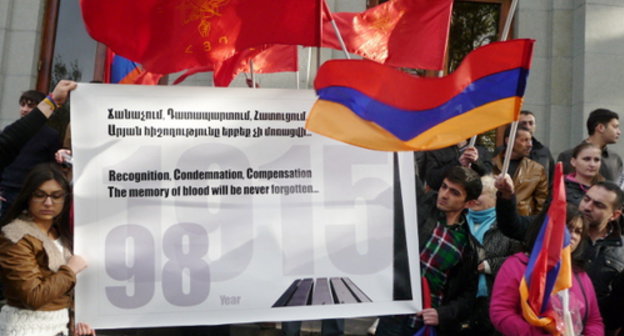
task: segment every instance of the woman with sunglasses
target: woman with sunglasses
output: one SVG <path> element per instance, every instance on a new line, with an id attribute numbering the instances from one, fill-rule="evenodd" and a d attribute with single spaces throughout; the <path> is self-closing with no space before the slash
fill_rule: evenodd
<path id="1" fill-rule="evenodd" d="M 82 258 L 71 253 L 72 242 L 69 224 L 70 188 L 62 172 L 53 164 L 42 164 L 35 167 L 28 175 L 21 190 L 14 203 L 0 221 L 0 277 L 7 303 L 0 311 L 0 335 L 45 336 L 68 335 L 69 311 L 73 303 L 73 291 L 76 281 L 76 275 L 88 266 Z M 91 334 L 92 330 L 85 324 L 79 323 L 76 327 L 77 334 Z"/>

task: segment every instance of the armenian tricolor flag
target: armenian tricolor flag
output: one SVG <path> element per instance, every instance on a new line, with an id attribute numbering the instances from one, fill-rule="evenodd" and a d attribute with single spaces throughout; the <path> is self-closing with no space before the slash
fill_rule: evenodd
<path id="1" fill-rule="evenodd" d="M 416 77 L 384 65 L 364 60 L 334 60 L 323 63 L 315 80 L 315 87 L 319 98 L 312 109 L 306 125 L 308 130 L 354 145 L 376 150 L 397 151 L 432 150 L 456 144 L 472 136 L 517 120 L 521 107 L 532 56 L 533 40 L 520 39 L 503 42 L 495 42 L 472 51 L 464 60 L 455 72 L 445 77 L 437 78 Z"/>
<path id="2" fill-rule="evenodd" d="M 109 49 L 107 49 L 106 59 L 105 64 L 106 68 L 104 81 L 105 83 L 128 84 L 134 84 L 157 85 L 162 75 L 145 71 L 141 65 L 126 58 L 116 54 Z"/>
<path id="3" fill-rule="evenodd" d="M 570 237 L 566 225 L 566 200 L 563 179 L 562 164 L 558 163 L 555 169 L 555 175 L 553 183 L 553 196 L 551 204 L 534 245 L 525 273 L 519 288 L 521 299 L 521 305 L 524 318 L 529 324 L 544 328 L 554 335 L 560 334 L 556 327 L 558 318 L 548 304 L 551 294 L 572 287 L 572 279 Z"/>

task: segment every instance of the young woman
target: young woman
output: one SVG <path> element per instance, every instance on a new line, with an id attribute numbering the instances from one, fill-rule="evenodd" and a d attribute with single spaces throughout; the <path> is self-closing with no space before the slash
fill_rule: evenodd
<path id="1" fill-rule="evenodd" d="M 497 330 L 505 335 L 551 335 L 544 329 L 530 325 L 523 319 L 520 300 L 519 285 L 529 260 L 528 254 L 532 248 L 545 215 L 539 215 L 535 220 L 527 236 L 527 252 L 514 254 L 505 261 L 496 277 L 491 297 L 490 314 L 491 321 Z M 571 239 L 573 271 L 573 283 L 569 291 L 570 301 L 569 305 L 574 327 L 574 335 L 599 336 L 604 335 L 604 327 L 598 306 L 594 289 L 590 279 L 583 270 L 582 247 L 587 230 L 587 226 L 583 222 L 581 215 L 576 206 L 568 204 L 567 213 L 567 224 Z M 559 316 L 561 311 L 561 301 L 557 293 L 550 298 L 550 304 Z"/>
<path id="2" fill-rule="evenodd" d="M 0 310 L 0 335 L 45 336 L 68 335 L 69 310 L 73 302 L 72 294 L 76 279 L 76 275 L 88 266 L 82 258 L 71 254 L 72 242 L 68 219 L 70 200 L 70 188 L 61 171 L 51 164 L 42 164 L 35 167 L 26 178 L 22 188 L 13 205 L 0 221 L 0 276 L 7 304 Z M 88 334 L 92 332 L 86 324 L 77 324 L 77 334 Z"/>
<path id="3" fill-rule="evenodd" d="M 574 148 L 570 162 L 575 171 L 565 176 L 565 185 L 567 202 L 578 206 L 586 191 L 595 183 L 604 179 L 599 172 L 601 164 L 601 149 L 592 144 L 588 143 L 582 143 Z"/>

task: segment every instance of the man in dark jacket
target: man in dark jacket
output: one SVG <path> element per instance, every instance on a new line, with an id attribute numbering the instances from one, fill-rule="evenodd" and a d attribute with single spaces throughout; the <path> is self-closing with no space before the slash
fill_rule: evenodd
<path id="1" fill-rule="evenodd" d="M 54 154 L 60 147 L 60 137 L 58 131 L 44 124 L 22 147 L 12 163 L 7 166 L 2 172 L 0 183 L 2 202 L 1 212 L 4 214 L 19 192 L 26 176 L 31 169 L 39 163 L 50 162 L 54 162 Z M 33 90 L 23 92 L 19 100 L 19 113 L 22 118 L 31 113 L 41 101 L 48 99 L 44 93 Z"/>
<path id="2" fill-rule="evenodd" d="M 475 301 L 477 282 L 477 256 L 475 250 L 475 241 L 468 228 L 465 215 L 467 208 L 473 205 L 481 193 L 482 186 L 479 175 L 470 168 L 457 166 L 448 171 L 437 193 L 430 193 L 419 198 L 418 207 L 418 226 L 421 275 L 427 280 L 431 293 L 432 308 L 425 308 L 415 316 L 389 316 L 381 318 L 376 335 L 413 335 L 423 324 L 437 326 L 439 335 L 456 335 L 460 328 L 460 324 L 469 314 Z"/>
<path id="3" fill-rule="evenodd" d="M 529 156 L 530 159 L 537 162 L 543 166 L 548 176 L 549 181 L 551 181 L 554 173 L 554 161 L 549 148 L 535 138 L 536 120 L 534 113 L 527 110 L 521 110 L 518 121 L 519 125 L 528 129 L 531 134 L 532 140 L 532 147 Z"/>
<path id="4" fill-rule="evenodd" d="M 583 255 L 587 263 L 586 269 L 595 289 L 601 314 L 607 330 L 614 330 L 622 327 L 624 323 L 621 317 L 621 308 L 612 302 L 624 302 L 624 292 L 612 291 L 614 281 L 624 278 L 624 241 L 618 221 L 622 213 L 622 208 L 624 197 L 622 190 L 615 184 L 611 182 L 598 182 L 587 191 L 579 205 L 579 209 L 583 215 L 583 220 L 588 226 L 588 236 L 585 241 Z M 507 174 L 506 176 L 497 178 L 496 185 L 499 190 L 496 209 L 499 227 L 504 234 L 512 238 L 519 239 L 523 238 L 530 225 L 541 225 L 541 223 L 533 223 L 533 217 L 518 215 L 515 210 L 515 200 L 513 183 Z"/>
<path id="5" fill-rule="evenodd" d="M 9 165 L 19 153 L 21 149 L 44 125 L 47 120 L 51 116 L 55 109 L 49 104 L 42 102 L 32 109 L 31 113 L 9 125 L 0 135 L 0 170 Z M 74 81 L 62 80 L 56 86 L 52 94 L 57 104 L 63 104 L 67 98 L 70 91 L 76 88 L 77 84 Z"/>

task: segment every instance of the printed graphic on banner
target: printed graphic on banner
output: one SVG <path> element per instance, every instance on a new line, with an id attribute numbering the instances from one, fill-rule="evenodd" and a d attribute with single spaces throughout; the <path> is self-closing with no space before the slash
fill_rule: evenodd
<path id="1" fill-rule="evenodd" d="M 74 163 L 75 252 L 88 260 L 89 268 L 79 275 L 76 290 L 77 320 L 87 322 L 96 328 L 128 328 L 296 320 L 412 313 L 420 308 L 420 284 L 412 281 L 408 292 L 397 296 L 393 248 L 399 240 L 410 248 L 411 263 L 400 267 L 406 278 L 419 279 L 414 187 L 413 156 L 367 150 L 349 146 L 305 131 L 304 124 L 315 98 L 313 91 L 294 90 L 127 86 L 81 84 L 71 97 Z M 394 237 L 397 228 L 406 235 Z"/>

